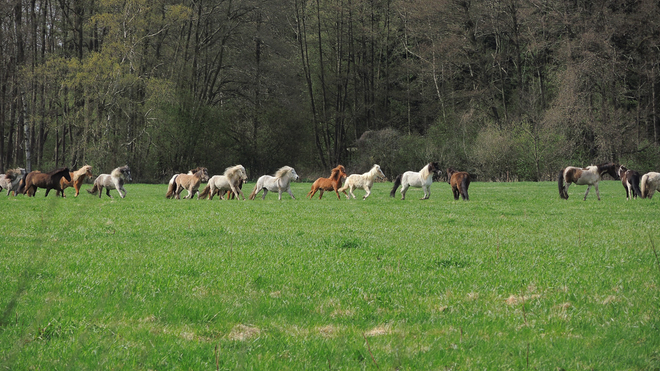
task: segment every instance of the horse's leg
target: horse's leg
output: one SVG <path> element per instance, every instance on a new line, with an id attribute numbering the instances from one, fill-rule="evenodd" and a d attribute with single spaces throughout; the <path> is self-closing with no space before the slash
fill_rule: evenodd
<path id="1" fill-rule="evenodd" d="M 355 187 L 351 185 L 349 188 L 349 194 L 353 197 L 351 198 L 356 199 L 356 197 L 353 192 L 355 188 Z"/>
<path id="2" fill-rule="evenodd" d="M 106 193 L 108 197 L 113 198 L 114 198 L 110 193 L 110 188 L 108 187 L 106 187 Z"/>
<path id="3" fill-rule="evenodd" d="M 45 197 L 47 197 L 49 193 L 49 191 L 52 189 L 50 188 L 46 188 Z"/>
<path id="4" fill-rule="evenodd" d="M 263 191 L 262 200 L 265 200 L 266 194 L 268 193 L 268 189 L 267 188 L 263 188 Z"/>
<path id="5" fill-rule="evenodd" d="M 319 191 L 319 200 L 322 199 L 323 194 L 324 192 L 323 188 L 320 188 Z"/>
<path id="6" fill-rule="evenodd" d="M 595 190 L 597 194 L 598 201 L 602 200 L 600 198 L 599 192 L 598 183 L 597 181 L 594 186 L 595 186 Z"/>
<path id="7" fill-rule="evenodd" d="M 421 199 L 421 200 L 425 200 L 429 198 L 430 196 L 430 187 L 424 185 L 422 187 L 424 194 L 424 195 Z"/>
<path id="8" fill-rule="evenodd" d="M 367 193 L 363 196 L 363 200 L 367 200 L 365 199 L 370 195 L 371 191 L 370 193 L 370 187 L 366 187 L 366 185 L 364 188 L 366 192 Z"/>
<path id="9" fill-rule="evenodd" d="M 118 193 L 119 193 L 122 199 L 125 198 L 127 192 L 126 191 L 124 187 L 122 186 L 121 185 L 118 189 Z M 122 193 L 123 190 L 123 195 Z"/>
<path id="10" fill-rule="evenodd" d="M 402 197 L 401 200 L 405 200 L 405 196 L 407 191 L 409 187 L 409 183 L 408 185 L 407 183 L 402 185 L 401 192 Z"/>
<path id="11" fill-rule="evenodd" d="M 291 197 L 292 199 L 296 199 L 295 198 L 293 194 L 290 186 L 289 187 L 288 185 L 287 192 Z"/>

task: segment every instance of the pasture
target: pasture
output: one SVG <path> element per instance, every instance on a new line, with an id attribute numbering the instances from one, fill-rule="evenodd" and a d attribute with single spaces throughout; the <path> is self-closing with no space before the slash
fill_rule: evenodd
<path id="1" fill-rule="evenodd" d="M 295 200 L 269 193 L 264 201 L 166 200 L 167 185 L 126 184 L 127 198 L 94 197 L 83 190 L 79 197 L 56 198 L 40 189 L 35 198 L 0 196 L 2 215 L 0 226 L 0 361 L 1 369 L 275 370 L 567 369 L 657 369 L 660 365 L 660 265 L 653 249 L 660 250 L 660 198 L 627 201 L 620 181 L 600 182 L 601 202 L 592 193 L 584 203 L 585 186 L 571 186 L 568 200 L 560 200 L 556 183 L 471 183 L 469 202 L 454 200 L 448 183 L 432 183 L 430 200 L 420 201 L 422 190 L 411 187 L 405 201 L 388 197 L 393 183 L 376 183 L 369 198 L 360 200 L 365 191 L 355 190 L 358 200 L 339 200 L 330 192 L 321 199 L 305 199 L 311 183 L 292 183 Z M 247 193 L 255 186 L 252 181 L 242 188 Z"/>

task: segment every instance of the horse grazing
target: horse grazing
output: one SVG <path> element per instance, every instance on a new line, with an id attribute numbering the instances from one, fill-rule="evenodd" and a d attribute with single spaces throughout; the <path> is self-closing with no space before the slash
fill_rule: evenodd
<path id="1" fill-rule="evenodd" d="M 250 200 L 254 200 L 259 192 L 263 191 L 262 201 L 264 200 L 268 191 L 278 192 L 278 199 L 281 200 L 281 194 L 285 191 L 290 195 L 292 199 L 295 199 L 290 187 L 290 183 L 292 179 L 296 181 L 299 177 L 293 168 L 288 166 L 284 166 L 277 171 L 274 176 L 264 175 L 259 178 L 252 192 L 249 197 Z"/>
<path id="2" fill-rule="evenodd" d="M 330 178 L 326 178 L 320 177 L 314 182 L 310 191 L 306 196 L 311 199 L 315 195 L 317 191 L 320 191 L 319 199 L 321 199 L 323 195 L 324 191 L 335 191 L 337 196 L 339 200 L 342 200 L 338 191 L 342 184 L 342 180 L 348 175 L 345 173 L 345 169 L 343 165 L 339 165 L 331 171 Z M 345 196 L 346 194 L 345 190 L 344 192 Z"/>
<path id="3" fill-rule="evenodd" d="M 27 174 L 24 178 L 24 182 L 23 193 L 31 197 L 35 195 L 37 188 L 45 188 L 46 190 L 45 196 L 47 197 L 50 190 L 53 189 L 62 192 L 60 181 L 64 177 L 67 181 L 71 181 L 70 173 L 68 168 L 64 167 L 52 171 L 48 173 L 43 173 L 39 171 L 33 171 Z"/>
<path id="4" fill-rule="evenodd" d="M 375 164 L 368 173 L 360 174 L 353 174 L 348 176 L 344 184 L 338 191 L 346 193 L 346 189 L 350 190 L 349 191 L 349 195 L 345 195 L 349 200 L 351 196 L 355 199 L 356 198 L 353 192 L 354 189 L 359 188 L 365 189 L 366 193 L 363 197 L 363 201 L 370 195 L 371 191 L 370 191 L 376 177 L 384 179 L 385 177 L 379 165 Z"/>
<path id="5" fill-rule="evenodd" d="M 643 175 L 641 179 L 641 198 L 647 198 L 651 199 L 655 191 L 660 189 L 660 173 L 654 172 L 650 172 Z"/>
<path id="6" fill-rule="evenodd" d="M 461 172 L 457 171 L 450 167 L 447 170 L 448 183 L 451 185 L 453 194 L 455 200 L 458 200 L 460 195 L 464 201 L 467 200 L 469 201 L 468 188 L 471 181 L 470 176 L 467 172 Z"/>
<path id="7" fill-rule="evenodd" d="M 622 184 L 626 192 L 626 196 L 627 200 L 641 196 L 640 183 L 640 176 L 639 172 L 625 168 L 624 166 L 621 166 L 619 172 Z"/>
<path id="8" fill-rule="evenodd" d="M 578 185 L 588 185 L 588 187 L 584 197 L 585 202 L 591 186 L 595 186 L 596 193 L 599 201 L 600 199 L 598 184 L 604 174 L 608 174 L 616 180 L 620 180 L 620 165 L 612 163 L 607 163 L 605 164 L 589 166 L 585 168 L 581 168 L 569 166 L 559 172 L 558 177 L 558 185 L 560 197 L 567 200 L 569 196 L 567 190 L 571 183 Z"/>
<path id="9" fill-rule="evenodd" d="M 406 193 L 409 187 L 422 188 L 425 195 L 420 199 L 423 200 L 430 198 L 430 190 L 433 180 L 433 175 L 435 174 L 439 175 L 441 171 L 437 162 L 430 162 L 422 168 L 419 172 L 409 171 L 405 172 L 397 177 L 394 182 L 393 187 L 390 193 L 390 197 L 395 197 L 397 188 L 401 185 L 401 199 L 405 200 Z"/>
<path id="10" fill-rule="evenodd" d="M 21 181 L 26 174 L 26 170 L 23 168 L 9 169 L 5 174 L 0 174 L 0 190 L 7 189 L 7 197 L 13 192 L 15 197 L 17 195 Z"/>
<path id="11" fill-rule="evenodd" d="M 101 174 L 95 179 L 92 190 L 87 190 L 89 193 L 94 195 L 98 192 L 101 199 L 103 189 L 105 186 L 107 197 L 113 198 L 110 194 L 110 189 L 116 189 L 121 197 L 121 198 L 125 198 L 127 192 L 123 186 L 126 181 L 132 181 L 130 169 L 128 165 L 115 168 L 110 174 Z"/>
<path id="12" fill-rule="evenodd" d="M 75 195 L 76 198 L 79 194 L 81 186 L 85 178 L 92 178 L 91 165 L 85 165 L 78 170 L 74 172 L 70 172 L 71 180 L 67 181 L 64 177 L 60 180 L 61 192 L 62 197 L 66 197 L 64 191 L 68 187 L 74 187 L 76 192 Z M 58 195 L 60 192 L 58 190 Z"/>
<path id="13" fill-rule="evenodd" d="M 174 177 L 172 182 L 169 183 L 168 190 L 166 194 L 166 198 L 173 198 L 180 199 L 180 194 L 185 188 L 188 192 L 186 199 L 191 199 L 198 190 L 201 183 L 209 180 L 208 172 L 206 168 L 199 168 L 200 170 L 196 171 L 193 175 L 185 174 L 179 174 Z"/>
<path id="14" fill-rule="evenodd" d="M 234 194 L 239 194 L 244 200 L 245 198 L 241 189 L 243 181 L 247 179 L 246 169 L 241 165 L 236 165 L 231 167 L 226 168 L 223 175 L 216 175 L 210 178 L 207 185 L 199 195 L 199 199 L 207 198 L 211 201 L 215 194 L 219 194 L 221 199 L 224 199 L 223 195 L 226 191 L 230 191 Z"/>

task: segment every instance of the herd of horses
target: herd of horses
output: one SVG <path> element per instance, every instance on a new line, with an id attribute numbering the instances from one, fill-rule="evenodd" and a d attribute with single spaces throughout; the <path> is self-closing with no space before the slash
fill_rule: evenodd
<path id="1" fill-rule="evenodd" d="M 592 185 L 600 202 L 598 183 L 606 174 L 617 180 L 621 180 L 628 200 L 639 197 L 651 199 L 656 190 L 660 189 L 660 173 L 650 172 L 643 175 L 620 164 L 605 163 L 584 168 L 570 166 L 561 170 L 558 175 L 559 196 L 563 199 L 568 199 L 568 189 L 571 184 L 588 186 L 584 196 L 585 202 Z M 210 177 L 206 167 L 198 167 L 185 174 L 174 174 L 169 182 L 166 197 L 179 199 L 183 189 L 187 191 L 186 199 L 190 199 L 197 194 L 199 199 L 212 199 L 217 194 L 221 199 L 238 198 L 246 199 L 241 189 L 248 177 L 245 169 L 241 164 L 226 168 L 223 174 Z M 10 169 L 4 174 L 0 174 L 0 191 L 6 189 L 8 194 L 23 194 L 33 198 L 38 188 L 46 188 L 45 197 L 51 190 L 55 190 L 57 196 L 66 197 L 64 190 L 69 187 L 75 188 L 75 198 L 79 195 L 81 186 L 85 179 L 93 177 L 91 166 L 86 165 L 73 172 L 65 167 L 46 173 L 38 171 L 27 172 L 22 168 Z M 369 197 L 373 184 L 377 178 L 386 179 L 379 165 L 375 164 L 367 173 L 347 175 L 344 165 L 339 165 L 333 168 L 329 178 L 317 178 L 307 196 L 311 200 L 318 191 L 320 200 L 325 191 L 334 192 L 339 200 L 341 191 L 348 199 L 356 198 L 353 190 L 362 189 L 366 192 L 362 199 Z M 400 186 L 401 199 L 405 200 L 407 190 L 411 187 L 423 189 L 423 200 L 430 198 L 430 188 L 434 178 L 440 176 L 442 172 L 437 162 L 430 162 L 419 171 L 407 171 L 395 178 L 390 196 L 395 198 L 397 190 Z M 290 186 L 291 182 L 300 179 L 294 168 L 285 166 L 276 171 L 274 175 L 264 175 L 258 178 L 254 188 L 248 198 L 253 201 L 261 191 L 263 201 L 268 192 L 277 192 L 279 201 L 285 191 L 295 200 Z M 109 190 L 116 189 L 122 199 L 126 197 L 125 182 L 132 180 L 130 168 L 127 165 L 115 168 L 110 174 L 101 174 L 94 181 L 89 193 L 101 197 L 105 187 L 107 196 L 113 198 Z M 445 172 L 455 200 L 469 200 L 468 190 L 471 180 L 469 173 L 455 170 L 450 167 Z M 199 188 L 204 181 L 208 184 L 200 193 Z"/>

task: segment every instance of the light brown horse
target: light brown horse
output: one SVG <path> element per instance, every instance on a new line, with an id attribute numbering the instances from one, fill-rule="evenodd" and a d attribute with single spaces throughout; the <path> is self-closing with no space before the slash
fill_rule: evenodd
<path id="1" fill-rule="evenodd" d="M 23 193 L 31 197 L 35 195 L 37 188 L 46 188 L 45 196 L 47 197 L 50 190 L 54 189 L 61 192 L 62 191 L 60 183 L 61 177 L 71 181 L 69 169 L 65 167 L 54 170 L 48 173 L 42 173 L 39 171 L 33 171 L 27 174 L 24 179 L 24 184 Z"/>
<path id="2" fill-rule="evenodd" d="M 180 199 L 180 194 L 185 188 L 188 192 L 188 195 L 183 198 L 191 199 L 198 190 L 202 182 L 208 181 L 209 177 L 207 168 L 201 168 L 192 175 L 184 174 L 180 174 L 174 177 L 169 184 L 167 193 L 166 194 L 166 198 L 173 198 Z"/>
<path id="3" fill-rule="evenodd" d="M 315 195 L 317 191 L 320 191 L 319 199 L 321 199 L 323 195 L 324 191 L 335 191 L 337 196 L 340 201 L 341 199 L 338 189 L 341 187 L 343 179 L 347 177 L 344 166 L 343 165 L 339 165 L 333 169 L 332 169 L 330 178 L 326 178 L 320 177 L 314 182 L 310 191 L 306 196 L 311 199 Z M 342 192 L 348 197 L 346 191 Z"/>
<path id="4" fill-rule="evenodd" d="M 93 168 L 89 165 L 86 165 L 74 172 L 70 172 L 71 180 L 67 181 L 64 177 L 60 180 L 61 192 L 62 197 L 66 197 L 64 190 L 69 187 L 73 187 L 76 190 L 75 197 L 78 197 L 82 183 L 84 182 L 85 178 L 91 178 L 93 175 L 91 169 Z M 57 191 L 59 196 L 60 191 Z"/>
<path id="5" fill-rule="evenodd" d="M 448 168 L 447 171 L 448 182 L 451 186 L 455 201 L 458 200 L 460 195 L 464 201 L 469 200 L 468 189 L 471 180 L 470 175 L 466 172 L 461 172 L 457 171 L 452 168 Z"/>

